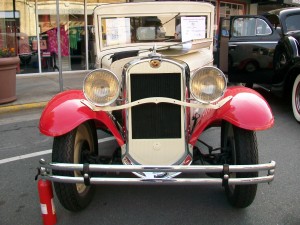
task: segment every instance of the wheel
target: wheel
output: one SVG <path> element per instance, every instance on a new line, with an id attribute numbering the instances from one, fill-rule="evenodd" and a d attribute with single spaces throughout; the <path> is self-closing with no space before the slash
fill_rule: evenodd
<path id="1" fill-rule="evenodd" d="M 52 158 L 52 162 L 69 163 L 78 163 L 82 164 L 88 162 L 88 156 L 97 154 L 97 139 L 96 132 L 95 128 L 91 122 L 85 122 L 76 128 L 65 135 L 54 138 Z M 86 186 L 83 184 L 78 184 L 60 183 L 54 182 L 54 186 L 56 194 L 61 204 L 67 209 L 74 212 L 79 211 L 87 207 L 91 200 L 94 192 L 94 186 Z M 82 177 L 82 174 L 78 171 L 73 172 L 67 171 L 55 171 L 54 169 L 53 174 L 56 175 L 76 177 Z"/>
<path id="2" fill-rule="evenodd" d="M 255 72 L 256 70 L 257 72 L 258 66 L 256 62 L 248 62 L 244 68 L 246 72 L 251 73 Z"/>
<path id="3" fill-rule="evenodd" d="M 275 74 L 279 76 L 282 74 L 286 74 L 285 73 L 289 66 L 291 60 L 287 52 L 282 45 L 278 45 L 275 49 L 273 60 L 274 70 Z"/>
<path id="4" fill-rule="evenodd" d="M 294 82 L 293 88 L 292 91 L 292 107 L 295 119 L 299 122 L 300 122 L 300 73 L 296 78 Z"/>
<path id="5" fill-rule="evenodd" d="M 239 128 L 227 122 L 223 122 L 221 130 L 221 148 L 227 157 L 226 158 L 226 163 L 230 165 L 237 165 L 258 164 L 258 156 L 257 147 L 256 136 L 255 132 Z M 225 186 L 225 192 L 228 200 L 231 205 L 238 208 L 244 208 L 250 205 L 253 201 L 255 197 L 257 189 L 257 184 L 252 184 L 250 185 L 229 185 Z M 259 172 L 245 172 L 243 173 L 231 173 L 229 178 L 253 177 L 257 177 Z"/>

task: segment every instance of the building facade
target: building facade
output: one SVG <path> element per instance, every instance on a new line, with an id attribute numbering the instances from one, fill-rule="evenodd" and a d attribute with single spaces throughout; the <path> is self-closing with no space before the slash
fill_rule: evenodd
<path id="1" fill-rule="evenodd" d="M 93 10 L 98 4 L 105 3 L 116 3 L 125 2 L 130 0 L 36 0 L 2 0 L 0 4 L 0 49 L 7 48 L 14 48 L 20 59 L 20 65 L 18 69 L 18 75 L 27 74 L 35 74 L 56 73 L 59 69 L 64 72 L 69 71 L 79 71 L 90 70 L 94 68 L 95 58 L 93 54 Z M 228 17 L 232 15 L 256 14 L 270 9 L 284 7 L 288 5 L 298 5 L 300 0 L 272 0 L 268 1 L 234 0 L 203 0 L 214 5 L 216 10 L 215 19 L 215 32 L 217 32 L 219 21 L 221 17 Z M 130 1 L 143 1 L 141 0 L 131 0 Z"/>

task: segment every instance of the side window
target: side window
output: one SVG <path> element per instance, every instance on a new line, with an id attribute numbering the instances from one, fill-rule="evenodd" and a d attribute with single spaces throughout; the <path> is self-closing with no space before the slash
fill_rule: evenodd
<path id="1" fill-rule="evenodd" d="M 300 29 L 300 22 L 299 24 L 300 15 L 298 14 L 293 14 L 286 17 L 286 19 L 285 24 L 286 22 L 286 27 L 288 32 L 291 31 L 299 31 Z"/>
<path id="2" fill-rule="evenodd" d="M 249 36 L 265 35 L 269 35 L 273 32 L 272 31 L 268 24 L 263 20 L 259 18 L 238 18 L 233 21 L 233 26 L 232 35 L 236 37 Z"/>
<path id="3" fill-rule="evenodd" d="M 260 19 L 255 19 L 257 20 L 256 23 L 257 21 L 256 26 L 256 34 L 259 35 L 269 35 L 273 32 L 272 31 L 270 27 L 264 20 Z"/>
<path id="4" fill-rule="evenodd" d="M 233 25 L 233 36 L 239 37 L 244 36 L 255 36 L 255 18 L 238 18 L 234 20 Z"/>

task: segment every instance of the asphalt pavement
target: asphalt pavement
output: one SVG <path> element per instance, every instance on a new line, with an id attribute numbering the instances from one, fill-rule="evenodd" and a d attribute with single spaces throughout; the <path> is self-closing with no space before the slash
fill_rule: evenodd
<path id="1" fill-rule="evenodd" d="M 60 92 L 59 74 L 58 73 L 48 75 L 50 74 L 45 75 L 41 74 L 37 75 L 17 75 L 16 80 L 16 95 L 17 99 L 15 101 L 8 103 L 0 104 L 0 114 L 13 112 L 20 111 L 26 109 L 43 108 L 52 97 Z M 80 72 L 66 72 L 62 74 L 62 78 L 63 90 L 76 89 L 82 89 L 83 81 L 88 71 Z"/>

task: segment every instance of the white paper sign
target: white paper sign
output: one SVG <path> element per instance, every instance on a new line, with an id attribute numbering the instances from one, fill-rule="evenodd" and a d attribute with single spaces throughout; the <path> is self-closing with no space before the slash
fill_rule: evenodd
<path id="1" fill-rule="evenodd" d="M 206 17 L 181 17 L 181 30 L 182 40 L 183 42 L 191 40 L 200 39 L 201 39 L 205 38 L 206 28 Z"/>
<path id="2" fill-rule="evenodd" d="M 41 208 L 41 212 L 42 214 L 47 215 L 48 213 L 47 209 L 47 205 L 45 204 L 40 204 Z"/>
<path id="3" fill-rule="evenodd" d="M 131 42 L 130 25 L 130 18 L 115 18 L 113 19 L 107 19 L 105 20 L 106 24 L 106 38 L 107 46 L 122 44 L 130 43 Z"/>

